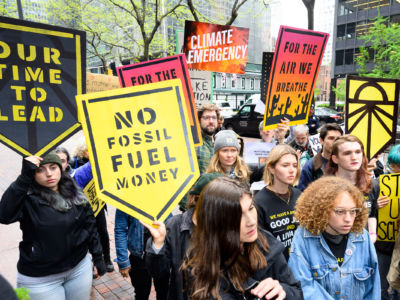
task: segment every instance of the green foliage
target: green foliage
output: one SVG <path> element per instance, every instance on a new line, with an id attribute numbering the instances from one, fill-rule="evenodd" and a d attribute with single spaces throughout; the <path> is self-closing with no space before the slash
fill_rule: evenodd
<path id="1" fill-rule="evenodd" d="M 389 19 L 378 16 L 373 24 L 365 35 L 359 37 L 358 39 L 364 41 L 364 46 L 360 47 L 360 55 L 355 60 L 358 65 L 358 71 L 360 76 L 365 76 L 383 78 L 399 78 L 400 74 L 400 25 L 395 23 L 387 24 Z M 373 62 L 374 66 L 372 70 L 368 70 L 367 63 L 369 62 Z M 370 57 L 368 49 L 373 50 L 375 54 L 374 57 Z"/>
<path id="2" fill-rule="evenodd" d="M 335 93 L 337 100 L 341 101 L 345 101 L 346 93 L 346 82 L 345 80 L 341 80 L 337 87 L 332 86 L 332 91 Z"/>
<path id="3" fill-rule="evenodd" d="M 29 290 L 24 287 L 22 287 L 14 289 L 15 292 L 18 299 L 21 300 L 31 300 L 30 296 L 29 295 Z"/>

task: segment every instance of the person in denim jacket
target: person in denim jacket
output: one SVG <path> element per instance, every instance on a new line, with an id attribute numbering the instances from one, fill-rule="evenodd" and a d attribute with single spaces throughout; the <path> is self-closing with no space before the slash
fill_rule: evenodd
<path id="1" fill-rule="evenodd" d="M 114 230 L 115 236 L 115 241 L 117 260 L 119 271 L 124 278 L 130 276 L 131 282 L 135 290 L 135 299 L 140 300 L 147 300 L 150 294 L 152 281 L 152 277 L 146 267 L 145 260 L 145 241 L 151 236 L 148 230 L 135 218 L 119 210 L 116 210 L 115 219 L 115 226 Z M 168 289 L 168 278 L 158 277 L 153 277 L 155 288 L 157 295 L 157 300 L 167 299 Z"/>
<path id="2" fill-rule="evenodd" d="M 349 300 L 370 299 L 380 299 L 380 282 L 378 264 L 375 249 L 368 233 L 364 228 L 368 217 L 368 212 L 364 205 L 364 198 L 362 193 L 346 179 L 330 176 L 321 178 L 309 185 L 299 198 L 297 203 L 295 217 L 300 223 L 292 242 L 289 261 L 289 265 L 296 279 L 300 281 L 304 295 L 304 299 L 345 299 Z"/>

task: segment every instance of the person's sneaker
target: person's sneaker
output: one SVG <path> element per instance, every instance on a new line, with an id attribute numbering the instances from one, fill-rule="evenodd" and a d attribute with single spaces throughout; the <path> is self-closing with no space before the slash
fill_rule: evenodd
<path id="1" fill-rule="evenodd" d="M 112 272 L 114 271 L 114 267 L 111 261 L 107 261 L 105 262 L 106 264 L 106 271 L 108 272 Z"/>

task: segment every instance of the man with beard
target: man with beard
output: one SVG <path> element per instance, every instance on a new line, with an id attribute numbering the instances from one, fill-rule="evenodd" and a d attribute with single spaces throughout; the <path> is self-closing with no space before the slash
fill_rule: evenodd
<path id="1" fill-rule="evenodd" d="M 299 155 L 303 154 L 306 150 L 310 158 L 313 157 L 313 153 L 311 147 L 309 143 L 309 130 L 307 125 L 299 125 L 295 127 L 294 131 L 294 135 L 296 137 L 288 144 L 291 146 L 297 151 Z"/>
<path id="2" fill-rule="evenodd" d="M 217 128 L 218 122 L 220 116 L 218 107 L 216 105 L 209 103 L 204 103 L 198 110 L 198 117 L 200 124 L 203 142 L 201 146 L 196 147 L 197 160 L 199 165 L 200 175 L 205 172 L 214 153 L 214 141 L 213 136 L 215 133 Z"/>
<path id="3" fill-rule="evenodd" d="M 327 163 L 331 155 L 332 147 L 335 140 L 343 134 L 343 131 L 339 125 L 334 123 L 326 123 L 321 129 L 319 138 L 322 148 L 315 156 L 306 162 L 302 169 L 298 185 L 298 189 L 304 191 L 309 184 L 322 176 L 325 169 Z"/>
<path id="4" fill-rule="evenodd" d="M 196 153 L 199 167 L 200 175 L 206 172 L 211 159 L 214 154 L 214 137 L 213 137 L 216 132 L 218 125 L 218 121 L 220 116 L 218 106 L 210 103 L 204 103 L 198 110 L 198 118 L 200 122 L 201 132 L 203 141 L 202 145 L 195 148 Z M 186 211 L 186 206 L 188 195 L 187 193 L 182 199 L 179 204 L 180 209 L 182 212 Z"/>

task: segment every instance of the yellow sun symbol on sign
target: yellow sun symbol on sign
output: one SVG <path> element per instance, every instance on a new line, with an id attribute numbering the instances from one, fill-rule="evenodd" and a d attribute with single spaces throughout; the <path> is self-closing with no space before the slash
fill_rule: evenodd
<path id="1" fill-rule="evenodd" d="M 348 76 L 346 82 L 346 116 L 345 129 L 346 133 L 357 136 L 364 144 L 366 151 L 366 156 L 370 159 L 374 157 L 386 148 L 389 144 L 394 142 L 395 138 L 397 121 L 399 93 L 399 80 L 367 78 L 352 76 Z"/>

